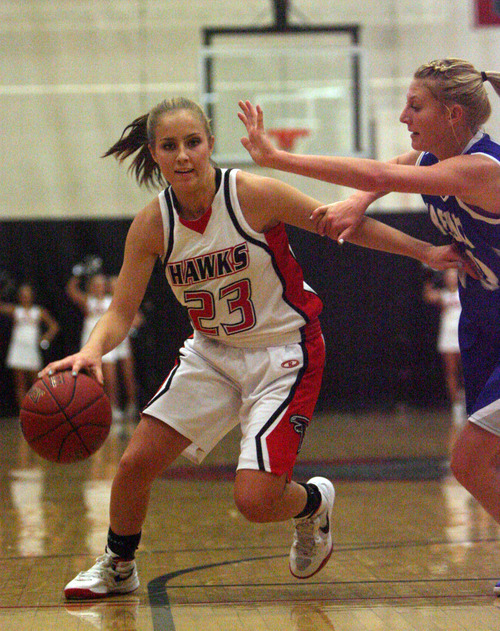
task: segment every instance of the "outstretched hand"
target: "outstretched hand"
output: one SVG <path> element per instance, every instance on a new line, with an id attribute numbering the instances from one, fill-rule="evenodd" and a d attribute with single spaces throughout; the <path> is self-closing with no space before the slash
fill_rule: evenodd
<path id="1" fill-rule="evenodd" d="M 245 126 L 247 131 L 248 137 L 241 138 L 241 143 L 248 152 L 256 164 L 260 166 L 272 166 L 272 161 L 277 152 L 276 148 L 272 142 L 266 134 L 264 126 L 263 111 L 259 105 L 255 106 L 249 100 L 238 103 L 242 111 L 238 113 L 238 116 Z"/>

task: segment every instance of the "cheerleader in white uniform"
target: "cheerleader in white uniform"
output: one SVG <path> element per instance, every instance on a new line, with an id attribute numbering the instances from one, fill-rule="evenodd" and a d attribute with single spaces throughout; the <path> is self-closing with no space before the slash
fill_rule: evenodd
<path id="1" fill-rule="evenodd" d="M 49 313 L 43 308 L 34 304 L 34 295 L 33 288 L 28 284 L 24 284 L 19 287 L 17 295 L 18 304 L 0 303 L 0 312 L 12 319 L 13 326 L 6 361 L 6 365 L 13 371 L 17 403 L 20 408 L 24 397 L 36 378 L 37 373 L 42 366 L 41 348 L 47 348 L 59 330 L 59 325 Z M 42 323 L 46 326 L 46 331 L 42 336 L 40 328 Z"/>
<path id="2" fill-rule="evenodd" d="M 427 281 L 424 286 L 423 296 L 425 301 L 440 308 L 440 321 L 437 348 L 442 357 L 447 390 L 452 406 L 452 415 L 454 423 L 458 425 L 463 424 L 466 419 L 462 381 L 462 371 L 458 332 L 461 309 L 458 286 L 458 276 L 456 270 L 450 269 L 443 274 L 444 287 L 438 288 Z"/>
<path id="3" fill-rule="evenodd" d="M 80 276 L 73 275 L 68 282 L 66 288 L 67 295 L 84 314 L 84 318 L 81 336 L 81 347 L 85 344 L 89 338 L 92 331 L 101 317 L 107 310 L 111 302 L 112 298 L 108 291 L 108 280 L 104 274 L 95 274 L 88 280 L 85 292 L 80 286 Z M 116 360 L 112 353 L 102 356 L 104 381 L 104 387 L 110 399 L 114 418 L 120 417 L 118 402 L 118 389 L 116 365 Z"/>

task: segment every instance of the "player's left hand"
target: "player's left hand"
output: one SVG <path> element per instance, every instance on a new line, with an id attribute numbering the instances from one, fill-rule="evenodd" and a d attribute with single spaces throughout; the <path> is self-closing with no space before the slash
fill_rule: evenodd
<path id="1" fill-rule="evenodd" d="M 255 106 L 249 100 L 245 101 L 239 101 L 239 106 L 242 111 L 238 113 L 238 117 L 244 124 L 248 133 L 248 137 L 241 138 L 241 142 L 256 164 L 260 166 L 272 166 L 273 157 L 277 154 L 278 151 L 265 132 L 264 126 L 263 111 L 259 105 Z"/>

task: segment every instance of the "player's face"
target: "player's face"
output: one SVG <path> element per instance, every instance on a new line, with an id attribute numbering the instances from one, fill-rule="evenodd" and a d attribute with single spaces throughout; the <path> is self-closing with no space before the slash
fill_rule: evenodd
<path id="1" fill-rule="evenodd" d="M 400 116 L 400 121 L 407 125 L 411 138 L 412 149 L 423 151 L 429 151 L 438 157 L 449 154 L 449 147 L 453 144 L 454 138 L 449 118 L 449 110 L 433 96 L 431 92 L 421 80 L 414 80 L 410 85 L 407 96 L 407 102 Z"/>
<path id="2" fill-rule="evenodd" d="M 188 110 L 178 110 L 172 113 L 165 114 L 159 121 L 156 130 L 155 144 L 151 149 L 153 157 L 159 166 L 164 177 L 174 188 L 193 190 L 203 185 L 212 169 L 210 161 L 214 143 L 213 137 L 208 137 L 202 121 L 194 114 Z"/>

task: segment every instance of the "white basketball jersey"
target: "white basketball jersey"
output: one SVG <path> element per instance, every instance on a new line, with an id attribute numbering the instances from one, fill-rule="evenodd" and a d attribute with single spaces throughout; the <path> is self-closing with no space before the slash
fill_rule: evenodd
<path id="1" fill-rule="evenodd" d="M 236 170 L 216 169 L 216 193 L 211 207 L 198 221 L 181 220 L 176 210 L 175 196 L 170 186 L 159 194 L 163 224 L 165 252 L 162 258 L 167 279 L 177 299 L 187 308 L 193 328 L 205 335 L 232 346 L 251 347 L 281 345 L 299 342 L 302 338 L 302 328 L 311 323 L 319 334 L 318 316 L 322 308 L 321 300 L 304 282 L 301 268 L 291 252 L 284 224 L 280 224 L 265 234 L 256 232 L 246 222 L 238 201 L 236 186 Z"/>

